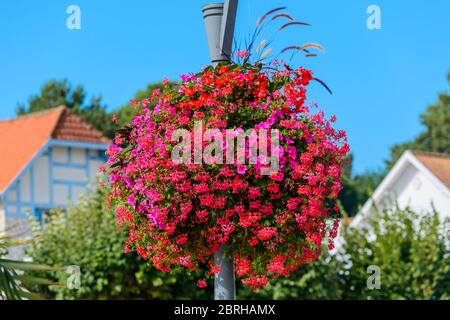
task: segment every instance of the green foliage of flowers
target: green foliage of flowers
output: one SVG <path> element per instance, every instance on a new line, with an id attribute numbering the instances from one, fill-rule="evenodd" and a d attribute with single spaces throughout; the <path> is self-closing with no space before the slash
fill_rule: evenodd
<path id="1" fill-rule="evenodd" d="M 204 298 L 213 294 L 209 291 L 197 290 L 195 283 L 195 278 L 181 274 L 175 273 L 167 274 L 155 270 L 139 257 L 123 254 L 123 247 L 124 238 L 118 229 L 114 212 L 108 207 L 103 188 L 99 188 L 81 200 L 78 206 L 68 208 L 66 212 L 56 210 L 43 227 L 36 226 L 35 231 L 38 241 L 30 248 L 29 253 L 35 262 L 43 263 L 56 266 L 63 266 L 78 265 L 81 270 L 81 284 L 79 289 L 70 289 L 66 286 L 44 288 L 39 288 L 48 298 L 65 299 L 177 299 Z M 54 273 L 55 278 L 65 283 L 70 274 L 64 273 Z"/>

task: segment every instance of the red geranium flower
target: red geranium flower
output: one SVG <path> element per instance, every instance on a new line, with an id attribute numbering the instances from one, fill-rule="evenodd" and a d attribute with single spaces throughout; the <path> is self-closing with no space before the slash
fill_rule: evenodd
<path id="1" fill-rule="evenodd" d="M 175 88 L 156 92 L 142 102 L 132 101 L 138 111 L 131 123 L 117 132 L 114 142 L 108 149 L 108 168 L 112 205 L 116 206 L 118 223 L 127 229 L 128 235 L 125 251 L 134 251 L 149 261 L 159 270 L 167 272 L 176 267 L 182 267 L 192 271 L 204 271 L 206 276 L 211 276 L 219 270 L 214 263 L 214 255 L 224 243 L 232 250 L 236 275 L 242 278 L 243 283 L 255 290 L 266 285 L 270 279 L 288 275 L 302 265 L 318 258 L 323 245 L 333 248 L 332 240 L 337 234 L 338 220 L 334 218 L 337 198 L 340 189 L 341 167 L 349 148 L 343 131 L 334 129 L 322 112 L 312 112 L 306 94 L 312 76 L 310 71 L 303 68 L 295 70 L 279 64 L 266 69 L 263 65 L 245 66 L 231 63 L 208 67 L 196 74 L 184 75 Z M 205 150 L 220 135 L 226 136 L 227 130 L 266 130 L 269 136 L 278 129 L 279 145 L 272 150 L 272 138 L 250 136 L 245 141 L 246 151 L 232 156 L 229 164 L 207 163 L 198 164 L 194 153 L 190 154 L 181 162 L 173 161 L 172 154 L 180 141 L 172 138 L 176 129 L 183 129 L 183 139 L 191 139 L 186 148 L 192 151 L 197 143 Z M 201 121 L 201 130 L 214 129 L 214 138 L 195 140 L 196 121 Z M 270 151 L 265 155 L 254 155 L 249 152 L 251 145 L 265 143 Z M 278 170 L 268 175 L 262 173 L 270 164 L 270 158 L 276 156 L 279 161 Z M 196 284 L 200 287 L 206 287 L 206 281 L 202 279 Z M 244 157 L 245 163 L 237 162 L 237 157 Z M 222 145 L 226 147 L 230 144 L 224 140 Z"/>

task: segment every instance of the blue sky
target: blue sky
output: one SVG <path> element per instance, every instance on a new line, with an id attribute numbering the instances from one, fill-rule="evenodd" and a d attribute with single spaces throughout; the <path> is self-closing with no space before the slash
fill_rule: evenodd
<path id="1" fill-rule="evenodd" d="M 413 138 L 421 129 L 418 116 L 427 105 L 435 101 L 437 92 L 448 90 L 446 75 L 450 68 L 450 1 L 446 0 L 338 0 L 265 0 L 240 0 L 235 37 L 238 43 L 246 39 L 263 13 L 278 6 L 288 6 L 287 12 L 299 20 L 310 22 L 313 27 L 294 27 L 278 35 L 272 49 L 277 52 L 287 45 L 299 45 L 313 41 L 323 45 L 327 51 L 316 58 L 296 59 L 297 63 L 310 68 L 333 89 L 334 95 L 330 95 L 317 85 L 313 85 L 308 98 L 317 102 L 329 115 L 334 114 L 338 117 L 337 125 L 347 131 L 351 148 L 355 156 L 355 168 L 357 172 L 381 168 L 391 145 Z M 25 102 L 31 94 L 36 94 L 46 80 L 67 78 L 73 85 L 82 84 L 90 94 L 101 95 L 111 110 L 127 102 L 137 90 L 166 76 L 176 80 L 179 74 L 196 71 L 208 63 L 208 51 L 200 7 L 208 1 L 189 0 L 156 1 L 142 0 L 125 1 L 113 0 L 46 0 L 34 1 L 17 0 L 0 2 L 0 119 L 13 117 L 18 102 Z M 81 9 L 81 30 L 68 30 L 66 26 L 66 7 L 76 3 Z M 381 10 L 382 30 L 369 30 L 366 25 L 367 6 L 377 4 Z"/>

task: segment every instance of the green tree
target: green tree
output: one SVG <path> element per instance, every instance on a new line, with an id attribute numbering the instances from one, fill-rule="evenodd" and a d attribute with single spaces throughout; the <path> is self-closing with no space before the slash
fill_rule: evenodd
<path id="1" fill-rule="evenodd" d="M 448 245 L 450 240 L 449 227 L 449 221 L 439 221 L 437 213 L 419 214 L 408 208 L 402 209 L 394 206 L 379 212 L 374 212 L 367 224 L 357 227 L 345 227 L 344 232 L 345 244 L 343 248 L 345 253 L 343 257 L 348 263 L 345 269 L 345 289 L 343 299 L 450 299 L 450 253 Z M 380 276 L 380 285 L 378 289 L 368 287 L 368 280 L 373 284 L 369 276 L 373 273 L 368 273 L 368 266 L 375 267 Z"/>
<path id="2" fill-rule="evenodd" d="M 136 110 L 127 103 L 118 108 L 115 113 L 117 117 L 118 122 L 122 124 L 131 122 L 132 119 L 136 112 Z M 144 89 L 137 91 L 133 98 L 135 100 L 141 101 L 151 96 L 153 91 L 159 89 L 162 93 L 164 90 L 164 86 L 162 82 L 156 82 L 147 85 Z M 153 102 L 149 107 L 154 107 Z"/>
<path id="3" fill-rule="evenodd" d="M 85 99 L 85 92 L 82 86 L 71 87 L 67 80 L 57 81 L 59 80 L 50 80 L 45 83 L 41 89 L 40 93 L 37 95 L 32 95 L 28 100 L 28 106 L 19 103 L 16 114 L 21 115 L 44 110 L 56 107 L 60 105 L 66 105 L 70 110 L 78 111 L 81 107 Z"/>
<path id="4" fill-rule="evenodd" d="M 102 96 L 92 96 L 88 103 L 86 100 L 86 92 L 82 85 L 78 85 L 74 87 L 66 80 L 49 80 L 43 86 L 39 94 L 30 96 L 27 105 L 23 104 L 19 104 L 17 110 L 17 114 L 20 115 L 36 112 L 64 105 L 76 114 L 80 115 L 86 122 L 90 123 L 93 127 L 102 132 L 109 138 L 113 138 L 115 130 L 119 128 L 116 124 L 111 121 L 111 118 L 114 113 L 117 117 L 118 123 L 126 123 L 131 121 L 136 111 L 127 103 L 123 105 L 113 112 L 108 112 L 106 105 L 102 104 Z M 165 86 L 160 82 L 147 85 L 143 90 L 138 90 L 133 99 L 142 100 L 149 97 L 155 89 L 163 90 Z"/>
<path id="5" fill-rule="evenodd" d="M 450 153 L 450 95 L 446 92 L 439 94 L 437 102 L 428 106 L 425 112 L 420 115 L 420 122 L 426 129 L 411 141 L 395 145 L 391 149 L 391 154 L 390 159 L 386 162 L 388 169 L 392 167 L 404 151 L 408 149 L 423 151 L 443 153 Z M 448 74 L 448 80 L 450 84 L 450 71 Z"/>
<path id="6" fill-rule="evenodd" d="M 19 104 L 17 110 L 17 114 L 20 115 L 36 112 L 64 105 L 76 114 L 80 115 L 83 119 L 102 132 L 108 137 L 112 137 L 116 127 L 111 121 L 111 114 L 106 111 L 106 106 L 101 103 L 102 97 L 100 96 L 97 97 L 93 96 L 87 104 L 86 101 L 86 92 L 80 84 L 73 88 L 67 80 L 49 80 L 43 86 L 39 94 L 30 96 L 27 105 Z"/>
<path id="7" fill-rule="evenodd" d="M 101 188 L 92 191 L 90 195 L 83 198 L 77 206 L 68 208 L 66 212 L 56 211 L 42 227 L 35 222 L 35 237 L 40 240 L 31 246 L 28 253 L 36 263 L 43 263 L 58 266 L 66 266 L 75 265 L 80 267 L 81 274 L 81 287 L 77 290 L 62 287 L 38 288 L 45 293 L 48 298 L 67 299 L 177 299 L 208 298 L 212 297 L 211 285 L 207 291 L 196 288 L 196 275 L 187 275 L 183 272 L 162 273 L 153 268 L 135 253 L 124 254 L 125 235 L 119 232 L 114 211 L 107 204 L 105 191 Z M 55 280 L 65 283 L 68 275 L 54 273 Z"/>
<path id="8" fill-rule="evenodd" d="M 356 215 L 362 206 L 371 195 L 384 176 L 384 172 L 376 171 L 368 172 L 361 174 L 354 175 L 352 170 L 353 158 L 351 154 L 345 158 L 345 164 L 342 169 L 342 177 L 341 181 L 342 185 L 342 189 L 339 195 L 339 201 L 346 214 L 350 217 Z"/>

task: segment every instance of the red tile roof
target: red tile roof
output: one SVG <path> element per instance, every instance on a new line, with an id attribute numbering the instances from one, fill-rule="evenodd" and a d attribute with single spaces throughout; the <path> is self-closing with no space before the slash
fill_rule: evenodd
<path id="1" fill-rule="evenodd" d="M 106 144 L 111 142 L 99 132 L 86 123 L 78 116 L 73 113 L 63 106 L 56 108 L 19 117 L 9 120 L 0 121 L 0 193 L 4 192 L 8 186 L 20 173 L 45 144 L 49 139 L 66 140 L 95 143 Z"/>
<path id="2" fill-rule="evenodd" d="M 52 138 L 59 140 L 66 140 L 88 142 L 95 143 L 108 144 L 112 142 L 105 137 L 102 133 L 94 129 L 93 127 L 78 116 L 68 110 L 64 108 L 61 115 L 59 120 L 52 134 Z"/>
<path id="3" fill-rule="evenodd" d="M 445 185 L 450 189 L 450 155 L 446 154 L 431 153 L 414 151 L 415 157 L 429 170 Z"/>

